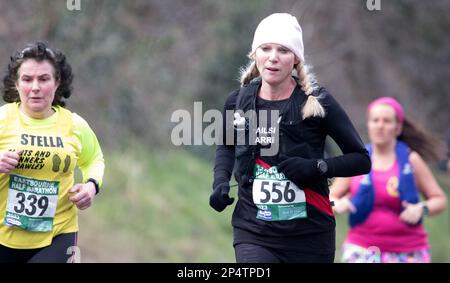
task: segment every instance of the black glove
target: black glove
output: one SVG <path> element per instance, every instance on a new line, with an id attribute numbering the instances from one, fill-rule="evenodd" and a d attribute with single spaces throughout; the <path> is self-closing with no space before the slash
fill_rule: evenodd
<path id="1" fill-rule="evenodd" d="M 280 162 L 277 167 L 279 172 L 283 172 L 287 178 L 296 184 L 298 188 L 303 188 L 306 184 L 310 184 L 319 178 L 320 176 L 319 172 L 317 168 L 317 159 L 307 159 L 300 157 L 289 157 L 285 155 L 280 155 Z"/>
<path id="2" fill-rule="evenodd" d="M 230 198 L 229 195 L 230 187 L 228 182 L 224 182 L 214 187 L 213 191 L 210 197 L 209 203 L 212 208 L 219 212 L 222 212 L 226 207 L 226 206 L 230 205 L 234 202 L 234 198 Z"/>

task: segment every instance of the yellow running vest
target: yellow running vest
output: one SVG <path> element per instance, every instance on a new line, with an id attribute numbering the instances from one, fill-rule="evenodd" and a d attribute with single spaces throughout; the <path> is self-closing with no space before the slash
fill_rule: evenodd
<path id="1" fill-rule="evenodd" d="M 5 118 L 0 129 L 0 152 L 23 150 L 19 163 L 14 170 L 7 174 L 0 173 L 0 244 L 13 248 L 22 249 L 38 248 L 50 245 L 53 237 L 59 234 L 78 231 L 77 207 L 69 200 L 70 195 L 68 191 L 74 185 L 74 170 L 78 160 L 81 148 L 80 141 L 74 133 L 74 123 L 72 113 L 61 107 L 54 107 L 55 113 L 47 119 L 38 120 L 29 118 L 20 112 L 18 103 L 9 103 L 0 108 L 4 112 Z"/>

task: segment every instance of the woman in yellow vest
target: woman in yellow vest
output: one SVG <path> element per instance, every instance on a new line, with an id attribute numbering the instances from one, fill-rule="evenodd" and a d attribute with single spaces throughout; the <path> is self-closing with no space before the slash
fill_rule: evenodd
<path id="1" fill-rule="evenodd" d="M 72 252 L 78 250 L 76 246 L 78 226 L 77 211 L 90 207 L 102 181 L 104 170 L 104 159 L 99 143 L 93 131 L 82 117 L 65 109 L 65 100 L 71 96 L 73 74 L 70 66 L 61 52 L 51 49 L 44 43 L 39 42 L 28 45 L 12 57 L 3 81 L 2 95 L 7 104 L 0 107 L 0 262 L 71 262 L 75 257 Z M 83 183 L 74 184 L 74 170 L 77 165 L 83 174 Z"/>

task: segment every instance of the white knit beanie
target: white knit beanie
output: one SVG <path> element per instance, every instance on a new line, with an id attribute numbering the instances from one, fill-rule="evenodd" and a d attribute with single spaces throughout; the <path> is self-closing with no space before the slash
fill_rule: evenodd
<path id="1" fill-rule="evenodd" d="M 302 30 L 296 18 L 290 14 L 286 13 L 274 13 L 261 21 L 255 31 L 251 53 L 253 55 L 257 48 L 263 44 L 270 43 L 274 43 L 282 45 L 290 50 L 302 61 L 304 61 L 304 49 L 302 37 Z"/>

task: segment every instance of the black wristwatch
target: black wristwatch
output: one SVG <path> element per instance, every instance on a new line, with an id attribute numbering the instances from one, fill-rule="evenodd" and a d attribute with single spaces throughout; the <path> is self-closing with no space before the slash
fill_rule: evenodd
<path id="1" fill-rule="evenodd" d="M 429 214 L 429 209 L 426 203 L 427 202 L 423 202 L 421 203 L 422 205 L 422 210 L 423 208 L 422 212 L 422 216 L 428 216 Z"/>
<path id="2" fill-rule="evenodd" d="M 86 181 L 89 182 L 91 182 L 95 185 L 96 195 L 99 193 L 99 182 L 95 179 L 94 178 L 90 178 Z"/>
<path id="3" fill-rule="evenodd" d="M 317 169 L 318 171 L 320 176 L 325 176 L 328 171 L 328 165 L 323 159 L 319 159 L 318 161 L 317 159 Z"/>

